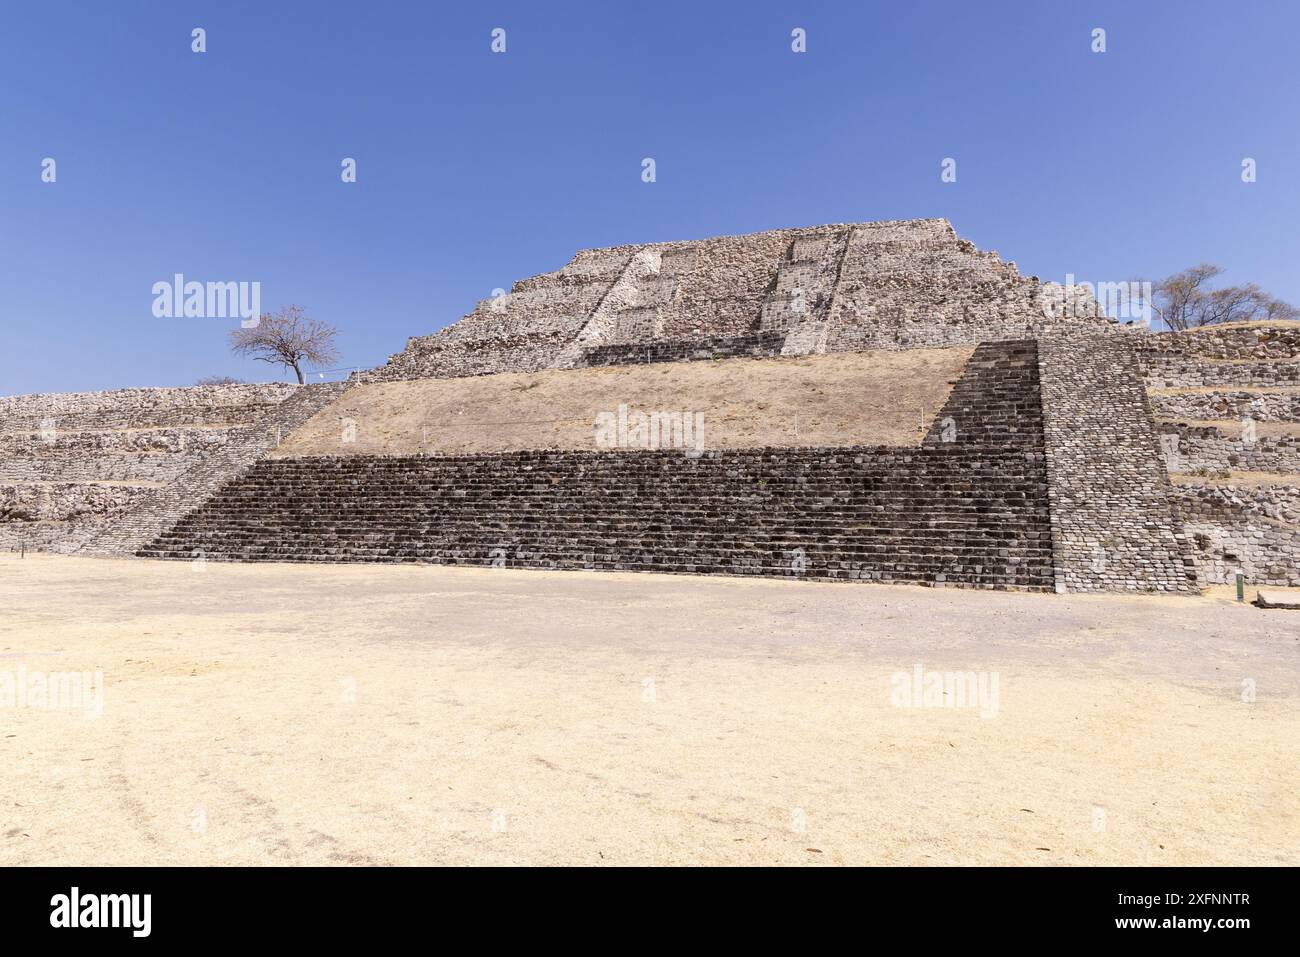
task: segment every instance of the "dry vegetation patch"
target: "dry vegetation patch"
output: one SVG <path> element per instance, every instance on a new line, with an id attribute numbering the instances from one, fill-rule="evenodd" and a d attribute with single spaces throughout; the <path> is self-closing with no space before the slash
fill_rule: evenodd
<path id="1" fill-rule="evenodd" d="M 474 453 L 530 449 L 597 449 L 595 423 L 600 414 L 618 416 L 621 405 L 631 414 L 661 412 L 704 415 L 704 448 L 742 448 L 772 446 L 916 445 L 945 400 L 973 350 L 967 348 L 869 352 L 773 359 L 739 359 L 651 364 L 448 379 L 426 379 L 361 385 L 351 389 L 289 437 L 274 454 L 281 457 L 352 454 Z"/>

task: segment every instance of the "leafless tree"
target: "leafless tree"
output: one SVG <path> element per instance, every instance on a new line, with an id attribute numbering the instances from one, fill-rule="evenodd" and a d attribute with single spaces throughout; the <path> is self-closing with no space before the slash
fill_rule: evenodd
<path id="1" fill-rule="evenodd" d="M 231 348 L 235 353 L 282 366 L 295 372 L 299 385 L 305 382 L 303 365 L 323 366 L 336 361 L 339 356 L 334 344 L 337 331 L 334 327 L 307 317 L 303 308 L 296 305 L 289 305 L 275 314 L 262 314 L 256 327 L 235 329 L 231 333 Z"/>
<path id="2" fill-rule="evenodd" d="M 1224 272 L 1223 268 L 1213 264 L 1202 263 L 1150 284 L 1151 294 L 1147 301 L 1154 315 L 1169 329 L 1181 330 L 1225 323 L 1267 320 L 1300 320 L 1300 309 L 1268 294 L 1255 283 L 1211 289 L 1208 284 Z"/>

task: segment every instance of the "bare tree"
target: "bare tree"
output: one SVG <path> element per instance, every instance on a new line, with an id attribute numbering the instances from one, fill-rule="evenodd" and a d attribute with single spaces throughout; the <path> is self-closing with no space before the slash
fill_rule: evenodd
<path id="1" fill-rule="evenodd" d="M 303 368 L 305 364 L 320 366 L 335 362 L 339 357 L 333 341 L 338 332 L 333 326 L 306 317 L 303 307 L 291 304 L 275 314 L 262 314 L 256 327 L 233 329 L 230 336 L 232 352 L 280 365 L 295 372 L 299 385 L 305 382 Z"/>
<path id="2" fill-rule="evenodd" d="M 1300 309 L 1268 294 L 1255 283 L 1211 289 L 1208 284 L 1225 271 L 1215 264 L 1202 263 L 1150 284 L 1150 295 L 1147 302 L 1155 316 L 1169 329 L 1181 330 L 1225 323 L 1267 320 L 1300 320 Z"/>

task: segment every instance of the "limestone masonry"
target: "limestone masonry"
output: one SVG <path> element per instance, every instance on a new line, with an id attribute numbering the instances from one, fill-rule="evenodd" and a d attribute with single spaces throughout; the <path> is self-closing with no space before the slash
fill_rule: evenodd
<path id="1" fill-rule="evenodd" d="M 515 282 L 509 295 L 482 303 L 461 321 L 434 335 L 414 338 L 382 368 L 366 376 L 373 379 L 475 375 L 604 364 L 623 347 L 632 353 L 652 344 L 664 357 L 710 343 L 725 354 L 793 355 L 873 349 L 930 348 L 1044 334 L 1053 329 L 1111 325 L 1092 301 L 1072 298 L 1069 322 L 1047 318 L 1067 294 L 1059 287 L 1020 276 L 1015 266 L 958 238 L 946 219 L 821 226 L 701 240 L 583 250 L 564 269 Z"/>
<path id="2" fill-rule="evenodd" d="M 414 562 L 779 576 L 1055 591 L 1189 591 L 1242 574 L 1253 584 L 1300 585 L 1300 328 L 1294 323 L 1240 325 L 1158 334 L 1110 320 L 1083 289 L 1044 283 L 959 237 L 944 219 L 825 226 L 581 251 L 563 269 L 525 279 L 441 332 L 413 338 L 384 365 L 341 383 L 126 390 L 0 398 L 0 546 L 197 560 Z M 701 419 L 705 440 L 687 448 L 659 442 L 610 447 L 588 439 L 586 419 L 652 401 L 666 403 L 646 416 L 651 423 Z M 882 368 L 818 378 L 789 363 L 831 363 L 833 352 Z M 871 359 L 921 349 L 950 350 L 943 362 Z M 690 363 L 718 361 L 716 375 L 683 375 Z M 436 389 L 403 385 L 419 379 L 452 380 Z"/>

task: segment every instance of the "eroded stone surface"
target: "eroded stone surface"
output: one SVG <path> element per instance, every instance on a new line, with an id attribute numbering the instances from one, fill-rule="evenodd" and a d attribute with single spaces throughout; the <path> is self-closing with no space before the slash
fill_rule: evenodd
<path id="1" fill-rule="evenodd" d="M 563 269 L 516 282 L 509 295 L 482 303 L 461 321 L 433 335 L 414 338 L 383 367 L 364 374 L 370 380 L 474 375 L 605 364 L 624 347 L 634 360 L 664 361 L 655 351 L 688 352 L 692 342 L 707 350 L 743 348 L 789 355 L 874 349 L 930 348 L 1029 337 L 1055 329 L 1106 328 L 1115 325 L 1082 293 L 1021 276 L 1014 265 L 959 238 L 946 219 L 929 219 L 808 227 L 700 240 L 583 250 Z"/>

